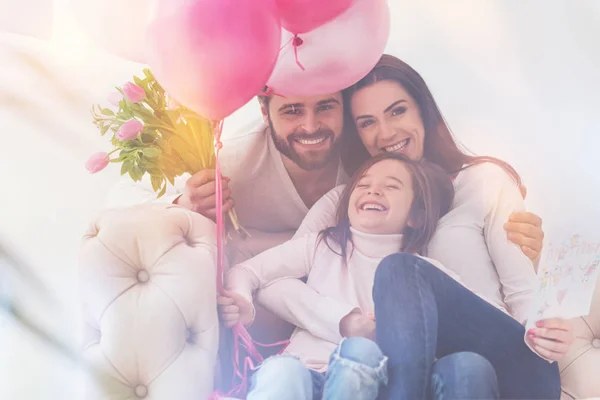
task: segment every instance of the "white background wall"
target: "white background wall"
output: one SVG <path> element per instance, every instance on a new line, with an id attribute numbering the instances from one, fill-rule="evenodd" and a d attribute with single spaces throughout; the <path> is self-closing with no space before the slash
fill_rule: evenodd
<path id="1" fill-rule="evenodd" d="M 543 216 L 548 237 L 556 241 L 575 233 L 600 236 L 598 157 L 600 135 L 600 0 L 489 0 L 421 1 L 390 0 L 393 27 L 387 51 L 405 60 L 424 76 L 456 136 L 474 152 L 496 156 L 511 162 L 522 175 L 529 189 L 528 207 Z M 103 101 L 113 86 L 127 81 L 140 67 L 104 53 L 92 45 L 69 15 L 66 0 L 56 1 L 54 35 L 51 44 L 9 35 L 0 35 L 0 240 L 9 243 L 25 260 L 32 263 L 60 301 L 52 310 L 35 300 L 32 290 L 19 287 L 17 295 L 33 308 L 36 318 L 59 332 L 71 344 L 76 339 L 77 311 L 75 284 L 77 247 L 83 230 L 93 214 L 102 204 L 103 195 L 118 176 L 117 166 L 91 177 L 82 166 L 90 153 L 108 148 L 91 123 L 90 104 Z M 0 318 L 0 399 L 70 399 L 75 395 L 74 370 L 67 361 L 46 350 L 32 338 L 15 328 L 13 322 Z M 254 102 L 226 121 L 226 134 L 232 134 L 259 117 Z M 23 11 L 11 1 L 12 12 Z M 27 56 L 21 59 L 16 52 L 21 51 Z M 8 1 L 0 3 L 6 9 Z"/>

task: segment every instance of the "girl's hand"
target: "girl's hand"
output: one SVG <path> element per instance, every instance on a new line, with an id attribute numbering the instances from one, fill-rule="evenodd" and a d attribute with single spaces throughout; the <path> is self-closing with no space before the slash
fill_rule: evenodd
<path id="1" fill-rule="evenodd" d="M 340 334 L 344 337 L 364 337 L 375 341 L 375 335 L 376 327 L 374 314 L 372 313 L 363 314 L 359 312 L 351 312 L 340 321 Z"/>
<path id="2" fill-rule="evenodd" d="M 223 296 L 218 296 L 217 300 L 219 315 L 222 322 L 226 327 L 232 327 L 239 322 L 246 326 L 251 324 L 254 318 L 254 309 L 252 304 L 247 301 L 244 297 L 234 292 L 226 291 Z"/>
<path id="3" fill-rule="evenodd" d="M 531 329 L 527 332 L 527 339 L 530 344 L 537 353 L 548 360 L 557 361 L 561 360 L 569 350 L 575 339 L 574 330 L 571 321 L 559 318 L 553 318 L 537 322 L 536 327 Z"/>

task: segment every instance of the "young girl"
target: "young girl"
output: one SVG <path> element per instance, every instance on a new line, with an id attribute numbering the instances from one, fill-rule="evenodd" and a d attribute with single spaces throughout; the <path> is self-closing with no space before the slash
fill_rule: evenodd
<path id="1" fill-rule="evenodd" d="M 253 295 L 255 291 L 283 278 L 308 276 L 307 284 L 328 297 L 328 302 L 312 305 L 326 310 L 331 320 L 340 322 L 343 317 L 354 312 L 369 316 L 375 312 L 372 293 L 377 266 L 385 256 L 399 252 L 415 255 L 425 248 L 434 232 L 438 220 L 450 209 L 454 195 L 452 183 L 442 169 L 426 162 L 411 161 L 401 155 L 387 153 L 370 159 L 358 170 L 343 196 L 336 226 L 283 244 L 230 269 L 226 277 L 229 301 L 220 298 L 220 315 L 228 326 L 240 321 L 246 325 L 251 323 L 254 316 Z M 344 340 L 338 345 L 337 338 L 313 326 L 310 330 L 300 326 L 294 331 L 285 355 L 268 358 L 254 376 L 248 399 L 376 399 L 380 385 L 387 383 L 387 358 L 373 341 L 357 337 Z M 363 328 L 363 336 L 375 339 L 375 324 L 373 320 Z"/>

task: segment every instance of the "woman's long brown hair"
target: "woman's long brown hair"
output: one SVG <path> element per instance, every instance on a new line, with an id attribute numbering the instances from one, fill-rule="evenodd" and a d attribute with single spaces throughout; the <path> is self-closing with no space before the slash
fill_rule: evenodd
<path id="1" fill-rule="evenodd" d="M 352 243 L 348 212 L 351 194 L 360 180 L 373 165 L 385 160 L 395 160 L 403 164 L 407 169 L 411 177 L 414 196 L 409 215 L 409 220 L 413 221 L 414 227 L 406 227 L 404 232 L 397 232 L 403 234 L 403 248 L 397 250 L 409 253 L 420 253 L 424 252 L 435 231 L 439 219 L 447 213 L 451 208 L 454 197 L 454 188 L 450 177 L 442 168 L 425 160 L 417 161 L 411 160 L 402 154 L 390 153 L 383 153 L 367 159 L 365 163 L 356 170 L 351 181 L 344 190 L 337 210 L 336 225 L 321 231 L 318 241 L 323 241 L 333 251 L 341 256 L 344 260 L 348 260 L 348 242 Z"/>
<path id="2" fill-rule="evenodd" d="M 419 108 L 424 127 L 424 158 L 442 167 L 449 175 L 453 175 L 470 166 L 487 162 L 495 163 L 501 167 L 521 186 L 521 180 L 514 168 L 507 163 L 494 157 L 469 155 L 462 151 L 457 144 L 436 103 L 431 92 L 422 77 L 409 65 L 395 57 L 390 55 L 383 55 L 379 62 L 370 73 L 354 85 L 343 91 L 345 118 L 344 146 L 342 152 L 342 162 L 347 172 L 351 174 L 366 160 L 370 157 L 358 134 L 351 110 L 351 98 L 358 90 L 384 80 L 391 80 L 399 83 L 410 95 L 415 101 Z"/>

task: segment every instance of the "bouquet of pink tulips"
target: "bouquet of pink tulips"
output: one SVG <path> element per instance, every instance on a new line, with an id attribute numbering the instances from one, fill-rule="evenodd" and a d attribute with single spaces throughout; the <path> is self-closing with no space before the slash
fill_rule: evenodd
<path id="1" fill-rule="evenodd" d="M 121 175 L 127 174 L 135 181 L 140 181 L 145 174 L 149 175 L 152 186 L 158 198 L 165 194 L 168 182 L 173 186 L 175 178 L 186 173 L 193 174 L 203 169 L 213 169 L 215 165 L 214 140 L 213 127 L 211 121 L 180 105 L 168 96 L 149 70 L 145 69 L 143 78 L 134 76 L 133 80 L 120 87 L 108 99 L 114 108 L 104 108 L 97 105 L 92 108 L 94 123 L 100 131 L 101 135 L 111 134 L 112 151 L 96 153 L 86 162 L 86 167 L 92 174 L 101 171 L 110 163 L 121 163 Z M 228 212 L 234 230 L 244 232 L 238 221 L 234 209 Z"/>

